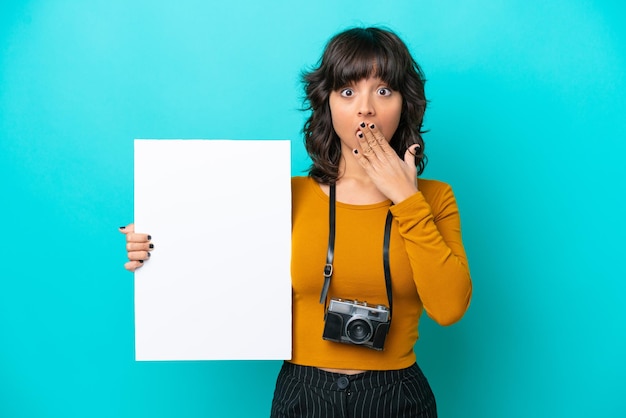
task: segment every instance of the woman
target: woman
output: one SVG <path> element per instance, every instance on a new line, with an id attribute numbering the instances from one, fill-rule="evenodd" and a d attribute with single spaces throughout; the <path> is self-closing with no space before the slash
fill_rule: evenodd
<path id="1" fill-rule="evenodd" d="M 292 203 L 293 358 L 284 364 L 278 376 L 272 408 L 272 417 L 336 416 L 409 417 L 436 417 L 435 399 L 426 379 L 417 365 L 413 347 L 418 337 L 418 321 L 423 309 L 440 325 L 449 325 L 459 320 L 468 308 L 472 288 L 467 261 L 461 238 L 459 213 L 451 188 L 443 182 L 418 179 L 426 164 L 421 129 L 426 104 L 423 73 L 403 42 L 392 32 L 376 28 L 354 28 L 338 34 L 330 40 L 317 67 L 303 76 L 310 116 L 304 127 L 306 149 L 313 162 L 307 177 L 293 177 L 292 182 Z M 147 234 L 135 234 L 130 224 L 121 231 L 126 233 L 129 262 L 124 266 L 132 272 L 147 260 L 153 247 Z"/>

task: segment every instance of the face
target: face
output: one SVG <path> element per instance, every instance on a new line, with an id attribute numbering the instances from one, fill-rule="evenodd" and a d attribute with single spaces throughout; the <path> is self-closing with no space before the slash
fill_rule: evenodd
<path id="1" fill-rule="evenodd" d="M 392 138 L 399 124 L 402 107 L 402 97 L 400 93 L 391 89 L 381 78 L 372 78 L 362 79 L 330 93 L 329 102 L 334 130 L 340 138 L 343 151 L 350 152 L 357 146 L 357 133 L 359 132 L 361 123 L 370 124 L 375 124 L 388 141 Z"/>

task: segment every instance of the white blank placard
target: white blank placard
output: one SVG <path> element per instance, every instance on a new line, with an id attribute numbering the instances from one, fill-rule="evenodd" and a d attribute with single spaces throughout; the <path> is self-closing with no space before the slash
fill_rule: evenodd
<path id="1" fill-rule="evenodd" d="M 135 140 L 135 227 L 137 232 L 149 233 L 155 246 L 150 259 L 135 274 L 135 331 L 137 360 L 278 360 L 291 358 L 291 290 L 290 267 L 291 225 L 290 141 L 206 140 Z"/>

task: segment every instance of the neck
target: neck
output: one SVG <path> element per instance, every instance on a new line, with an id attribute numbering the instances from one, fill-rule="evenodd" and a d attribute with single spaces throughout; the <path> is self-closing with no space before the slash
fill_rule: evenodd
<path id="1" fill-rule="evenodd" d="M 342 162 L 339 169 L 339 176 L 336 182 L 337 192 L 337 201 L 350 204 L 363 205 L 381 202 L 388 199 L 385 195 L 380 192 L 369 176 L 353 157 L 348 156 L 348 158 L 342 157 Z"/>

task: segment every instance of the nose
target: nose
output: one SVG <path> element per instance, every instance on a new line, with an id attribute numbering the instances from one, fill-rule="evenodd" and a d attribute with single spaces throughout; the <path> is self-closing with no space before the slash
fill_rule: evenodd
<path id="1" fill-rule="evenodd" d="M 358 112 L 359 116 L 370 116 L 375 115 L 375 108 L 372 99 L 369 95 L 362 95 L 358 104 Z"/>

